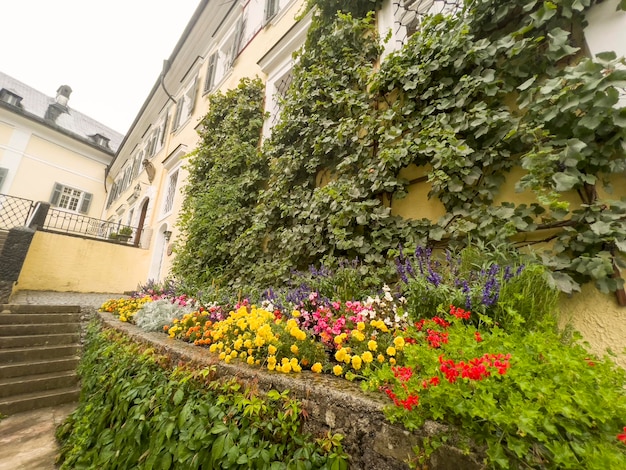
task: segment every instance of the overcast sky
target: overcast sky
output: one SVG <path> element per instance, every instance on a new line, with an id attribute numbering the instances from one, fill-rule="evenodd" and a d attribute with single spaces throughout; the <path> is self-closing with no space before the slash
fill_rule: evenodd
<path id="1" fill-rule="evenodd" d="M 53 98 L 59 85 L 68 85 L 73 89 L 68 105 L 123 134 L 127 131 L 159 75 L 163 61 L 170 55 L 200 0 L 4 0 L 2 4 L 2 24 L 0 28 L 0 70 Z"/>

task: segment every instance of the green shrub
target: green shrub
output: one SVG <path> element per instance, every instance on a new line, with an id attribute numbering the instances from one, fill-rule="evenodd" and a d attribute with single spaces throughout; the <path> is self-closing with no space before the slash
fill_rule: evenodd
<path id="1" fill-rule="evenodd" d="M 496 327 L 488 333 L 477 331 L 475 327 L 462 324 L 458 319 L 445 318 L 453 324 L 446 328 L 428 319 L 420 329 L 407 333 L 417 341 L 405 347 L 402 367 L 383 366 L 367 383 L 369 389 L 383 389 L 396 405 L 387 408 L 387 417 L 393 422 L 400 421 L 409 429 L 421 428 L 426 420 L 434 420 L 453 425 L 462 442 L 486 446 L 489 468 L 524 469 L 596 469 L 600 470 L 626 468 L 626 445 L 616 438 L 626 424 L 626 372 L 607 359 L 600 360 L 591 356 L 581 345 L 565 343 L 551 322 L 544 321 L 535 332 L 509 334 Z M 452 436 L 443 434 L 416 453 L 422 458 Z"/>

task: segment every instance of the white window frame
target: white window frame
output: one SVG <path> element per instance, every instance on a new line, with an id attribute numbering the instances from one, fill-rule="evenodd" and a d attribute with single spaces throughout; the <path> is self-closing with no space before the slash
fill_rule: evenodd
<path id="1" fill-rule="evenodd" d="M 279 82 L 291 73 L 294 65 L 294 60 L 293 55 L 305 43 L 306 35 L 312 19 L 312 12 L 304 16 L 269 52 L 257 62 L 263 72 L 267 74 L 265 97 L 265 110 L 268 114 L 263 127 L 263 137 L 266 138 L 270 136 L 272 128 L 277 119 L 277 116 L 280 112 L 280 97 L 277 92 Z"/>
<path id="2" fill-rule="evenodd" d="M 7 179 L 8 171 L 10 171 L 6 168 L 0 167 L 0 193 L 2 193 L 2 189 L 4 184 Z"/>
<path id="3" fill-rule="evenodd" d="M 185 89 L 178 101 L 173 129 L 174 132 L 183 126 L 191 117 L 195 108 L 196 99 L 197 95 L 198 81 L 197 75 Z"/>
<path id="4" fill-rule="evenodd" d="M 87 192 L 81 189 L 71 186 L 56 182 L 53 187 L 53 190 L 50 199 L 51 206 L 64 211 L 82 214 L 88 214 L 93 200 L 93 194 Z M 71 208 L 74 206 L 73 200 L 75 200 L 75 207 Z"/>
<path id="5" fill-rule="evenodd" d="M 173 209 L 176 196 L 176 192 L 179 184 L 180 178 L 180 167 L 176 167 L 176 168 L 168 173 L 167 178 L 167 185 L 166 189 L 164 193 L 163 204 L 161 212 L 163 217 L 170 215 Z"/>

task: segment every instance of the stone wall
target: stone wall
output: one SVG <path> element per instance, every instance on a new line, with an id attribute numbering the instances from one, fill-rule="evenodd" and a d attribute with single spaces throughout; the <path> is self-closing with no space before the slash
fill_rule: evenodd
<path id="1" fill-rule="evenodd" d="M 174 364 L 179 362 L 192 363 L 201 367 L 215 365 L 218 377 L 235 377 L 256 387 L 261 391 L 278 390 L 290 390 L 290 396 L 300 399 L 308 415 L 304 430 L 318 437 L 329 431 L 344 435 L 343 447 L 351 457 L 350 469 L 359 470 L 404 470 L 409 468 L 407 460 L 415 457 L 412 448 L 420 444 L 424 438 L 448 430 L 446 426 L 431 421 L 418 431 L 410 432 L 385 420 L 382 408 L 388 403 L 381 395 L 362 392 L 357 384 L 326 375 L 314 374 L 308 371 L 287 375 L 251 367 L 243 364 L 225 364 L 207 350 L 169 337 L 160 333 L 148 333 L 131 324 L 121 322 L 108 313 L 99 313 L 102 324 L 123 332 L 135 341 L 147 344 L 172 358 Z M 425 468 L 432 470 L 476 470 L 484 468 L 476 450 L 469 456 L 454 446 L 454 439 L 450 439 L 447 444 L 439 448 L 431 457 Z"/>
<path id="2" fill-rule="evenodd" d="M 9 230 L 0 253 L 0 304 L 7 303 L 12 292 L 14 284 L 18 279 L 31 244 L 35 231 L 31 229 L 22 227 L 17 227 Z"/>

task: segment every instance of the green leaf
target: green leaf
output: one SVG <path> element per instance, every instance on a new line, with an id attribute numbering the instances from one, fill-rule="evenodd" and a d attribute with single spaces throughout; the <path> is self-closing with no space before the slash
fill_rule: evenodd
<path id="1" fill-rule="evenodd" d="M 179 405 L 182 401 L 184 397 L 184 390 L 181 388 L 179 388 L 175 393 L 173 399 L 173 401 L 175 405 Z"/>
<path id="2" fill-rule="evenodd" d="M 579 178 L 575 176 L 561 172 L 553 174 L 552 179 L 556 184 L 555 189 L 560 192 L 567 191 L 574 188 L 579 182 Z"/>

